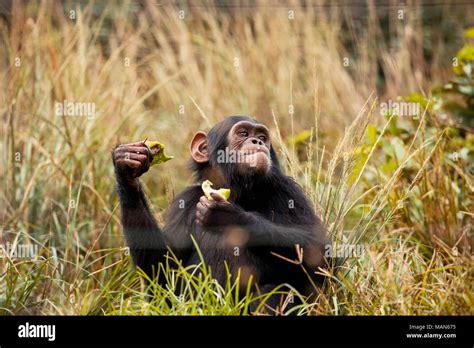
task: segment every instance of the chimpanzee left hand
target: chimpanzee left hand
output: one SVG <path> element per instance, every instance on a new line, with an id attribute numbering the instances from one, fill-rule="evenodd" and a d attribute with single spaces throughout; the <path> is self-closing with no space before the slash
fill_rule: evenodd
<path id="1" fill-rule="evenodd" d="M 239 216 L 244 212 L 241 208 L 227 201 L 222 197 L 215 193 L 210 193 L 213 200 L 209 200 L 206 196 L 201 196 L 199 201 L 196 206 L 196 220 L 197 225 L 205 227 L 220 227 L 220 226 L 236 224 L 239 220 Z"/>

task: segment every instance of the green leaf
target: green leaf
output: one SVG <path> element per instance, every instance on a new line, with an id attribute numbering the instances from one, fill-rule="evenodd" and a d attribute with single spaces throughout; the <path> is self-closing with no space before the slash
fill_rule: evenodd
<path id="1" fill-rule="evenodd" d="M 458 90 L 460 93 L 470 97 L 473 97 L 474 95 L 474 90 L 473 86 L 467 85 L 459 85 L 458 88 Z"/>
<path id="2" fill-rule="evenodd" d="M 393 135 L 398 136 L 399 134 L 399 130 L 397 126 L 397 121 L 398 117 L 393 117 L 390 122 L 388 127 L 388 131 Z"/>
<path id="3" fill-rule="evenodd" d="M 406 97 L 402 97 L 402 98 L 404 101 L 408 101 L 414 103 L 419 103 L 421 107 L 421 109 L 425 109 L 427 107 L 428 103 L 428 99 L 426 98 L 422 95 L 418 93 L 411 93 L 410 95 Z"/>
<path id="4" fill-rule="evenodd" d="M 467 44 L 466 44 L 458 51 L 457 56 L 458 60 L 462 62 L 467 61 L 474 61 L 474 46 Z"/>
<path id="5" fill-rule="evenodd" d="M 349 183 L 353 184 L 358 177 L 367 159 L 371 149 L 371 146 L 360 146 L 352 152 L 352 155 L 354 162 L 351 173 L 348 179 Z"/>
<path id="6" fill-rule="evenodd" d="M 146 141 L 145 143 L 149 148 L 153 157 L 153 159 L 150 165 L 152 166 L 158 164 L 166 162 L 174 158 L 173 156 L 167 156 L 164 152 L 164 150 L 165 146 L 159 142 L 157 141 Z"/>
<path id="7" fill-rule="evenodd" d="M 400 138 L 392 138 L 390 141 L 393 151 L 394 156 L 397 162 L 399 163 L 404 159 L 406 151 L 405 150 L 405 146 L 403 142 Z"/>
<path id="8" fill-rule="evenodd" d="M 471 27 L 467 29 L 464 32 L 464 36 L 467 38 L 474 38 L 474 27 Z"/>
<path id="9" fill-rule="evenodd" d="M 291 146 L 292 144 L 296 145 L 303 145 L 309 139 L 311 135 L 311 131 L 309 130 L 304 130 L 304 131 L 289 139 L 288 142 Z"/>
<path id="10" fill-rule="evenodd" d="M 386 173 L 390 173 L 394 171 L 399 167 L 394 159 L 390 159 L 390 160 L 384 163 L 381 168 L 382 168 L 382 171 Z"/>
<path id="11" fill-rule="evenodd" d="M 371 124 L 369 124 L 367 128 L 367 136 L 368 134 L 369 141 L 371 145 L 375 144 L 377 137 L 377 129 L 375 125 Z"/>

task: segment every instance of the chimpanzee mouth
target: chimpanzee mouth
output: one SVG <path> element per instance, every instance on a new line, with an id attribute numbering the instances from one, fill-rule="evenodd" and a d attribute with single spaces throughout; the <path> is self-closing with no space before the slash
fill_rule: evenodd
<path id="1" fill-rule="evenodd" d="M 248 152 L 243 152 L 241 153 L 245 156 L 248 156 L 255 155 L 259 153 L 264 153 L 262 154 L 268 155 L 268 154 L 265 150 L 261 149 L 255 149 L 257 150 L 253 150 Z"/>

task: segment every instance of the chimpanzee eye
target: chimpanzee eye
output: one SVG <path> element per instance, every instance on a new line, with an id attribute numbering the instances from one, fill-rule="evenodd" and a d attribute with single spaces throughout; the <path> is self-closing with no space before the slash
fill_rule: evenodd
<path id="1" fill-rule="evenodd" d="M 239 134 L 239 136 L 246 137 L 248 137 L 249 133 L 246 131 L 240 131 Z"/>
<path id="2" fill-rule="evenodd" d="M 264 142 L 266 142 L 267 139 L 266 136 L 262 135 L 258 137 L 260 138 L 259 139 L 263 141 Z"/>

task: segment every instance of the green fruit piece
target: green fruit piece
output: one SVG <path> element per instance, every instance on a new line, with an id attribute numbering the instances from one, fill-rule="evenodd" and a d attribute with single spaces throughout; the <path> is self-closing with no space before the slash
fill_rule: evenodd
<path id="1" fill-rule="evenodd" d="M 205 195 L 209 200 L 213 200 L 211 193 L 213 193 L 217 194 L 223 198 L 227 201 L 228 200 L 230 196 L 231 190 L 229 189 L 222 188 L 218 190 L 216 190 L 210 187 L 214 184 L 211 181 L 207 180 L 202 183 L 202 189 Z"/>
<path id="2" fill-rule="evenodd" d="M 164 153 L 164 150 L 165 146 L 159 142 L 157 141 L 146 141 L 145 143 L 149 148 L 151 152 L 153 159 L 150 165 L 152 166 L 158 164 L 163 163 L 174 158 L 174 156 L 169 156 Z"/>

